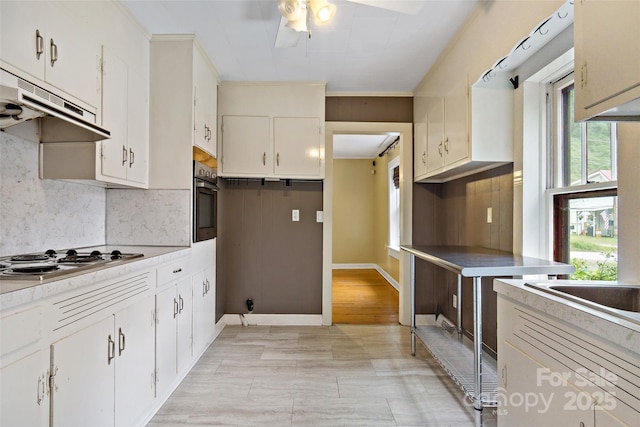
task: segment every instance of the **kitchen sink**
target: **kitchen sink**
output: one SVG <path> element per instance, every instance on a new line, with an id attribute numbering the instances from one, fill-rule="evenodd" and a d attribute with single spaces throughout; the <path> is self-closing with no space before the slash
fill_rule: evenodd
<path id="1" fill-rule="evenodd" d="M 589 283 L 581 284 L 530 283 L 526 283 L 527 286 L 580 303 L 599 309 L 606 309 L 620 310 L 627 312 L 640 313 L 640 286 L 611 284 L 593 284 Z"/>

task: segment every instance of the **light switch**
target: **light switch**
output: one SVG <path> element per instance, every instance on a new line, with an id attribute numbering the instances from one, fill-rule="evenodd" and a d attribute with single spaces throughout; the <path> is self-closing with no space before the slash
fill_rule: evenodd
<path id="1" fill-rule="evenodd" d="M 316 211 L 316 222 L 319 223 L 323 223 L 323 211 Z"/>
<path id="2" fill-rule="evenodd" d="M 487 210 L 487 223 L 492 223 L 492 207 L 488 207 Z"/>
<path id="3" fill-rule="evenodd" d="M 298 222 L 299 220 L 299 210 L 295 209 L 293 210 L 292 211 L 292 221 L 294 222 Z"/>

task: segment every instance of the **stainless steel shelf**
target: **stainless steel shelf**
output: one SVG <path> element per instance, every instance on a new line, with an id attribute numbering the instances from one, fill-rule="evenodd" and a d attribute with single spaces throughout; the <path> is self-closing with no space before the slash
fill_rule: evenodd
<path id="1" fill-rule="evenodd" d="M 415 328 L 415 334 L 422 342 L 425 347 L 452 378 L 456 384 L 460 387 L 472 403 L 475 399 L 475 383 L 473 342 L 464 335 L 460 335 L 454 327 L 446 328 L 439 326 L 420 326 Z M 483 351 L 482 364 L 482 395 L 480 399 L 483 407 L 497 407 L 497 370 L 495 358 Z"/>

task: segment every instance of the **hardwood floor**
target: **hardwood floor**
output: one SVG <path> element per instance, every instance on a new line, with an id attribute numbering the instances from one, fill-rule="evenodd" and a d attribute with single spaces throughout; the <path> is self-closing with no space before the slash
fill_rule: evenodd
<path id="1" fill-rule="evenodd" d="M 397 325 L 336 325 L 332 326 L 226 326 L 181 384 L 152 419 L 147 427 L 261 426 L 278 427 L 415 426 L 496 427 L 496 417 L 490 409 L 476 411 L 456 385 L 422 346 L 418 346 L 416 357 L 410 356 L 410 335 L 408 327 Z"/>
<path id="2" fill-rule="evenodd" d="M 346 269 L 342 270 L 333 270 L 332 282 L 333 314 L 332 320 L 334 324 L 398 324 L 398 308 L 399 300 L 398 291 L 394 288 L 374 269 Z"/>

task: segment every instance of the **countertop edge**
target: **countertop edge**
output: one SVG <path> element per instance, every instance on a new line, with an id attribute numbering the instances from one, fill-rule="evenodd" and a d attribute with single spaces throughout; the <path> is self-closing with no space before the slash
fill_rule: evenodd
<path id="1" fill-rule="evenodd" d="M 530 308 L 544 313 L 552 317 L 588 332 L 636 354 L 640 354 L 640 325 L 631 321 L 554 295 L 525 286 L 526 282 L 550 283 L 555 281 L 511 279 L 494 279 L 493 290 L 507 298 L 520 303 Z M 587 282 L 563 280 L 556 283 L 569 284 L 583 284 Z"/>
<path id="2" fill-rule="evenodd" d="M 7 287 L 19 287 L 18 289 L 3 291 L 0 295 L 0 313 L 9 310 L 53 296 L 57 294 L 115 278 L 129 273 L 147 268 L 152 268 L 162 263 L 186 256 L 191 254 L 192 248 L 179 246 L 133 246 L 117 245 L 118 249 L 129 252 L 143 253 L 144 257 L 135 259 L 110 267 L 106 267 L 95 270 L 80 273 L 76 275 L 44 283 L 27 281 L 23 282 L 14 280 L 1 283 Z M 85 249 L 90 250 L 96 249 L 105 252 L 110 251 L 112 246 L 108 245 L 93 246 Z"/>

